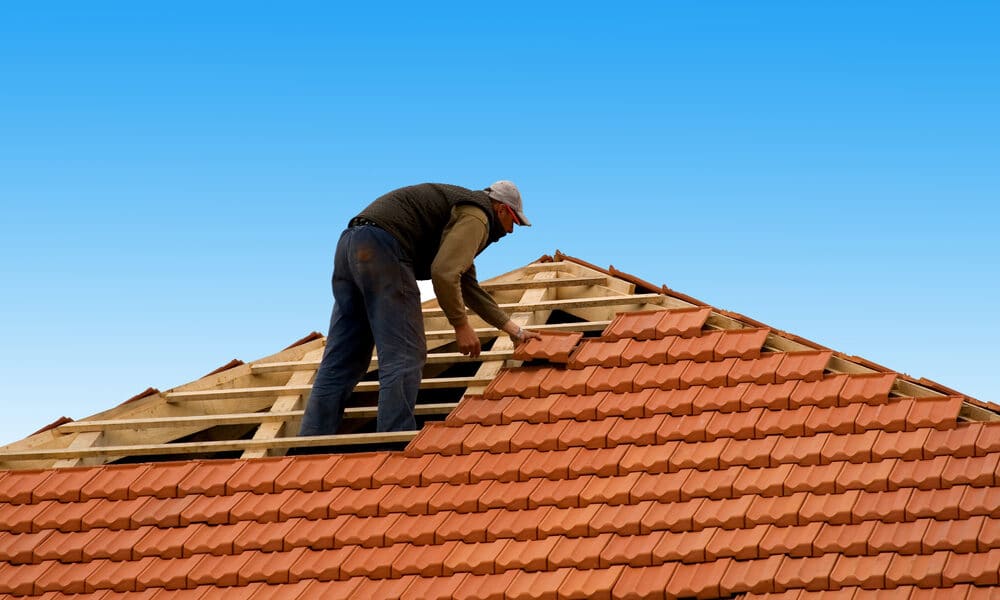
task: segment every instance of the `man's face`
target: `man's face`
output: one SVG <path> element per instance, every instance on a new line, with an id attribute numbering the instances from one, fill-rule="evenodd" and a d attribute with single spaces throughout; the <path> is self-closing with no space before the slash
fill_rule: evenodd
<path id="1" fill-rule="evenodd" d="M 517 218 L 512 209 L 505 204 L 498 202 L 493 202 L 494 211 L 505 231 L 509 234 L 513 232 L 514 224 L 517 223 Z"/>

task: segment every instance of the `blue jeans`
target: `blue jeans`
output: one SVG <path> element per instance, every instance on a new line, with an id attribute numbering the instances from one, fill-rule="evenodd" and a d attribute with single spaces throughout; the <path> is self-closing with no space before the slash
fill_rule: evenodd
<path id="1" fill-rule="evenodd" d="M 404 255 L 397 240 L 389 233 L 375 226 L 363 225 L 350 228 L 343 232 L 337 245 L 332 282 L 334 304 L 325 349 L 302 421 L 300 436 L 334 434 L 340 426 L 345 406 L 355 386 L 368 369 L 374 344 L 378 353 L 380 389 L 378 403 L 377 430 L 381 432 L 411 430 L 417 428 L 413 412 L 426 355 L 426 346 L 419 292 L 410 259 Z"/>

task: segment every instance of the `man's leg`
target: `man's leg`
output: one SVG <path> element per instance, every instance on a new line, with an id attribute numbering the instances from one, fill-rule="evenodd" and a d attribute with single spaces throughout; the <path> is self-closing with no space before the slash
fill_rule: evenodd
<path id="1" fill-rule="evenodd" d="M 377 431 L 403 431 L 417 428 L 413 412 L 426 355 L 426 345 L 419 291 L 410 263 L 391 234 L 375 227 L 364 227 L 370 235 L 365 242 L 371 244 L 370 260 L 353 263 L 355 275 L 363 294 L 378 354 L 380 387 Z"/>
<path id="2" fill-rule="evenodd" d="M 361 291 L 353 280 L 350 264 L 355 229 L 343 232 L 337 247 L 332 284 L 334 303 L 325 350 L 314 380 L 312 391 L 303 418 L 299 436 L 334 434 L 341 422 L 345 405 L 355 386 L 369 366 L 373 347 L 373 339 Z"/>

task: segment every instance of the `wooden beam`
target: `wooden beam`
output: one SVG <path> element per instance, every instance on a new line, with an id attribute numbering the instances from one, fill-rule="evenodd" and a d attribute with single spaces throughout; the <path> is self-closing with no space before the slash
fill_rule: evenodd
<path id="1" fill-rule="evenodd" d="M 629 295 L 596 297 L 521 303 L 511 303 L 499 304 L 500 308 L 508 312 L 522 312 L 560 310 L 576 308 L 599 307 L 639 304 L 661 304 L 666 297 L 661 294 L 631 294 Z M 426 308 L 422 310 L 425 317 L 443 316 L 443 311 L 438 308 Z"/>
<path id="2" fill-rule="evenodd" d="M 182 416 L 178 417 L 147 418 L 112 420 L 78 421 L 62 425 L 57 429 L 62 433 L 157 428 L 179 426 L 195 426 L 205 429 L 216 426 L 285 421 L 301 417 L 305 410 L 294 410 L 285 412 L 264 412 Z M 447 415 L 456 407 L 458 403 L 429 403 L 415 405 L 415 415 Z M 363 406 L 345 408 L 344 418 L 374 418 L 377 414 L 377 406 Z"/>
<path id="3" fill-rule="evenodd" d="M 529 327 L 534 330 L 545 331 L 602 331 L 612 322 L 609 320 L 603 320 L 599 321 L 590 321 L 556 324 L 533 324 Z M 428 340 L 453 339 L 455 334 L 453 330 L 426 331 L 426 336 Z M 473 331 L 481 338 L 494 338 L 506 334 L 492 327 L 486 327 L 484 328 L 477 328 Z"/>
<path id="4" fill-rule="evenodd" d="M 490 292 L 512 290 L 520 290 L 524 289 L 602 285 L 608 281 L 608 276 L 582 276 L 580 277 L 566 277 L 542 280 L 527 280 L 491 283 L 485 283 L 481 284 L 482 288 Z"/>
<path id="5" fill-rule="evenodd" d="M 457 352 L 433 353 L 427 355 L 426 364 L 442 364 L 472 362 L 480 362 L 486 360 L 501 360 L 511 358 L 514 352 L 485 351 L 477 358 L 472 358 Z M 292 361 L 268 363 L 251 364 L 251 371 L 255 374 L 262 374 L 295 371 L 311 371 L 317 369 L 320 362 L 319 358 L 314 360 Z M 378 359 L 373 357 L 368 370 L 378 369 Z"/>
<path id="6" fill-rule="evenodd" d="M 70 450 L 83 450 L 97 446 L 103 437 L 103 431 L 94 431 L 90 432 L 85 432 L 77 434 L 75 438 L 66 449 Z M 58 468 L 82 466 L 83 461 L 83 457 L 69 457 L 60 460 L 53 465 L 54 468 Z"/>
<path id="7" fill-rule="evenodd" d="M 117 446 L 109 446 L 74 449 L 39 449 L 7 452 L 0 455 L 0 461 L 11 462 L 30 460 L 59 460 L 93 458 L 102 458 L 178 454 L 199 454 L 254 449 L 291 448 L 381 444 L 407 442 L 413 439 L 420 431 L 404 431 L 400 432 L 366 433 L 339 435 L 287 437 L 264 440 L 232 440 Z"/>
<path id="8" fill-rule="evenodd" d="M 960 411 L 960 416 L 972 421 L 983 422 L 993 422 L 1000 421 L 1000 414 L 991 411 L 981 407 L 966 402 L 964 402 Z"/>
<path id="9" fill-rule="evenodd" d="M 169 402 L 213 400 L 236 398 L 245 398 L 264 397 L 295 394 L 300 395 L 310 393 L 312 385 L 307 384 L 281 386 L 265 386 L 245 388 L 239 388 L 170 392 L 163 394 Z M 442 389 L 462 387 L 484 383 L 483 378 L 471 377 L 445 377 L 439 378 L 422 379 L 420 383 L 420 389 Z M 359 382 L 355 388 L 354 392 L 373 392 L 378 391 L 379 385 L 378 381 Z"/>
<path id="10" fill-rule="evenodd" d="M 304 408 L 302 402 L 303 394 L 293 393 L 277 397 L 268 412 L 283 413 Z M 252 439 L 257 440 L 275 439 L 281 436 L 287 424 L 286 420 L 262 422 L 255 432 Z M 285 385 L 293 386 L 309 385 L 311 390 L 311 381 L 314 375 L 314 371 L 295 371 Z M 269 449 L 259 448 L 245 450 L 241 458 L 262 458 L 268 454 Z M 304 356 L 303 360 L 319 360 L 324 352 L 324 348 L 318 348 Z"/>

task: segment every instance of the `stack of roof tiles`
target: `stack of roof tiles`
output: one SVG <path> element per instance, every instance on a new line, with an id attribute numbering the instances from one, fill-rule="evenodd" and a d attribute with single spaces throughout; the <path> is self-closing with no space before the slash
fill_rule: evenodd
<path id="1" fill-rule="evenodd" d="M 958 423 L 961 397 L 908 398 L 891 395 L 893 373 L 850 375 L 825 373 L 830 351 L 761 352 L 768 330 L 705 331 L 709 308 L 620 314 L 599 339 L 553 335 L 520 350 L 520 357 L 567 361 L 503 370 L 481 397 L 465 397 L 446 422 L 428 424 L 403 452 L 130 465 L 0 473 L 0 596 L 115 598 L 549 598 L 778 598 L 789 600 L 885 598 L 971 600 L 1000 597 L 1000 423 Z"/>

